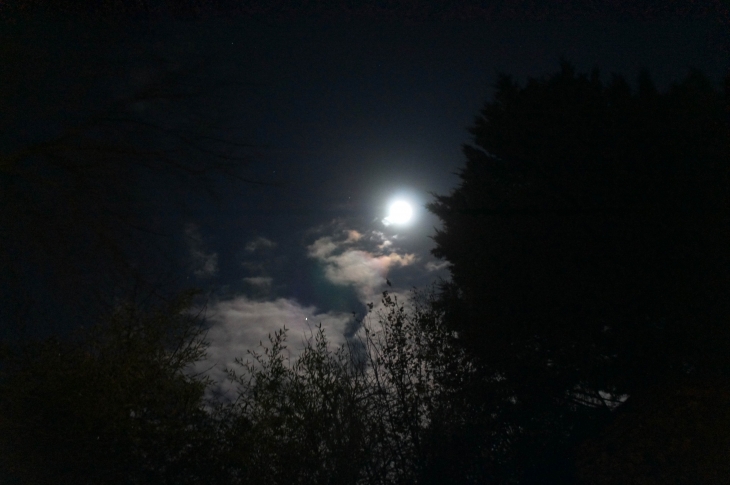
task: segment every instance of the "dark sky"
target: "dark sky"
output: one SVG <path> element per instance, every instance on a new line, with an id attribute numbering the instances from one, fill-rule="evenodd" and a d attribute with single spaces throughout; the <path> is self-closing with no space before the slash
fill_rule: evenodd
<path id="1" fill-rule="evenodd" d="M 345 20 L 279 19 L 235 17 L 226 19 L 162 20 L 102 31 L 74 24 L 39 22 L 20 36 L 59 66 L 35 77 L 50 99 L 66 83 L 75 85 L 80 71 L 74 67 L 103 61 L 114 68 L 97 68 L 89 99 L 104 100 L 144 82 L 161 69 L 157 56 L 178 67 L 206 60 L 203 70 L 192 75 L 207 94 L 194 107 L 216 125 L 220 136 L 254 144 L 245 173 L 248 178 L 273 185 L 236 184 L 219 186 L 219 202 L 189 197 L 189 210 L 180 216 L 160 195 L 154 217 L 175 236 L 181 254 L 190 265 L 189 283 L 215 291 L 208 310 L 212 321 L 210 358 L 222 364 L 284 323 L 298 336 L 309 323 L 323 322 L 337 342 L 354 331 L 352 312 L 362 312 L 366 302 L 377 301 L 389 277 L 396 292 L 404 293 L 412 286 L 424 287 L 447 273 L 429 253 L 436 220 L 423 209 L 433 193 L 446 193 L 457 184 L 456 172 L 463 162 L 460 145 L 470 141 L 467 129 L 484 102 L 490 98 L 497 73 L 511 74 L 519 81 L 554 74 L 562 57 L 584 72 L 598 66 L 606 81 L 614 71 L 633 81 L 641 68 L 647 68 L 661 90 L 696 66 L 718 83 L 729 67 L 725 29 L 713 19 L 538 21 L 380 21 L 376 18 Z M 75 115 L 42 123 L 19 114 L 14 127 L 22 136 L 3 139 L 5 147 L 38 139 Z M 383 224 L 388 204 L 397 198 L 408 200 L 416 208 L 413 221 L 403 226 Z M 146 188 L 152 193 L 166 193 L 163 187 Z"/>

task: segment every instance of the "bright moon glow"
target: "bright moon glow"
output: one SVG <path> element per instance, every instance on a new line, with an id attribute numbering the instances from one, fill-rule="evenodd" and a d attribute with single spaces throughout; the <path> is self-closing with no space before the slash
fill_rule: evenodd
<path id="1" fill-rule="evenodd" d="M 400 224 L 408 222 L 411 218 L 413 212 L 411 206 L 407 203 L 403 201 L 395 201 L 390 207 L 388 218 L 389 221 L 393 223 Z"/>

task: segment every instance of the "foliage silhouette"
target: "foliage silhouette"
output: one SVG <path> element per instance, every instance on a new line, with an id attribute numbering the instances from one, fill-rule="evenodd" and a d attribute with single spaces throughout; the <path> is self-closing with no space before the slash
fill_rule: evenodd
<path id="1" fill-rule="evenodd" d="M 291 364 L 286 357 L 286 330 L 275 333 L 261 354 L 251 352 L 252 361 L 239 360 L 240 370 L 230 369 L 229 374 L 238 387 L 237 398 L 228 410 L 227 433 L 235 443 L 231 449 L 247 483 L 355 483 L 384 484 L 421 482 L 436 468 L 432 462 L 440 438 L 447 436 L 446 429 L 464 426 L 464 416 L 457 413 L 459 389 L 472 373 L 472 366 L 463 351 L 452 345 L 452 339 L 425 294 L 415 295 L 410 309 L 385 291 L 376 322 L 366 316 L 358 340 L 338 349 L 330 349 L 326 336 L 320 326 L 315 330 L 298 360 Z"/>

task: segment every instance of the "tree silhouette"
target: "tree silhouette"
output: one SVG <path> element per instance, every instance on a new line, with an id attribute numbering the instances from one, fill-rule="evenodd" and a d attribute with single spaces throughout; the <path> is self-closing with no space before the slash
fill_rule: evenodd
<path id="1" fill-rule="evenodd" d="M 189 313 L 192 294 L 183 294 L 166 305 L 144 313 L 131 304 L 120 305 L 106 321 L 77 334 L 73 341 L 50 339 L 35 343 L 25 342 L 19 347 L 5 346 L 0 365 L 0 467 L 4 479 L 23 483 L 206 483 L 217 476 L 215 423 L 203 409 L 206 380 L 186 376 L 186 367 L 203 357 L 205 347 L 198 319 Z"/>
<path id="2" fill-rule="evenodd" d="M 585 76 L 563 61 L 560 72 L 546 79 L 529 79 L 523 88 L 504 75 L 498 80 L 493 101 L 486 103 L 471 130 L 474 145 L 464 145 L 465 162 L 459 187 L 448 195 L 439 195 L 428 208 L 443 221 L 443 229 L 436 232 L 434 254 L 450 263 L 452 281 L 444 285 L 441 300 L 452 316 L 448 321 L 481 362 L 484 372 L 501 377 L 499 389 L 510 410 L 505 417 L 529 437 L 522 465 L 574 441 L 604 419 L 620 395 L 636 395 L 658 382 L 671 386 L 673 379 L 690 377 L 727 378 L 730 367 L 729 299 L 728 247 L 730 232 L 728 188 L 728 130 L 725 109 L 728 93 L 719 93 L 705 76 L 695 70 L 665 93 L 658 92 L 646 72 L 640 75 L 634 91 L 620 75 L 604 86 L 597 69 Z"/>

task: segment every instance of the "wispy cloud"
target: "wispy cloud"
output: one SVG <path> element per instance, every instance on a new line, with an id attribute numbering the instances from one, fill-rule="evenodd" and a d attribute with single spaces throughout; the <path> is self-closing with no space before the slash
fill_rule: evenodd
<path id="1" fill-rule="evenodd" d="M 273 241 L 264 237 L 259 237 L 247 243 L 245 247 L 246 251 L 250 253 L 258 252 L 262 250 L 274 248 L 277 244 Z"/>
<path id="2" fill-rule="evenodd" d="M 239 256 L 241 266 L 245 269 L 248 274 L 243 280 L 246 285 L 259 299 L 271 296 L 271 291 L 273 288 L 271 274 L 272 266 L 276 264 L 277 259 L 281 259 L 281 254 L 277 257 L 274 250 L 278 246 L 276 242 L 270 239 L 259 236 L 247 242 Z"/>
<path id="3" fill-rule="evenodd" d="M 268 289 L 271 287 L 273 279 L 270 277 L 248 277 L 243 279 L 246 283 L 254 287 L 262 289 Z"/>
<path id="4" fill-rule="evenodd" d="M 188 245 L 189 254 L 193 262 L 193 271 L 196 276 L 202 278 L 214 276 L 218 270 L 218 255 L 214 252 L 207 252 L 204 250 L 203 239 L 198 226 L 196 224 L 190 223 L 185 226 L 185 233 Z"/>
<path id="5" fill-rule="evenodd" d="M 440 261 L 436 262 L 432 261 L 430 261 L 425 264 L 425 269 L 430 272 L 439 271 L 443 269 L 445 269 L 449 267 L 449 263 L 446 261 Z"/>

